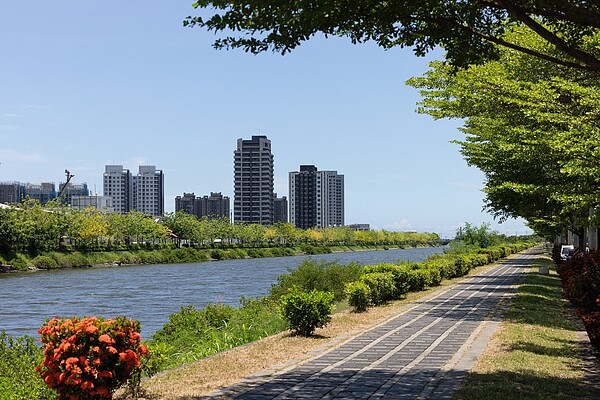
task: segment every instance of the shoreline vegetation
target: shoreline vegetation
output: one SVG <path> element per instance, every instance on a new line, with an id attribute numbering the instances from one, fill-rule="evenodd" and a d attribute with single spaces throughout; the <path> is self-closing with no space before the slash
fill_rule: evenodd
<path id="1" fill-rule="evenodd" d="M 44 270 L 72 268 L 96 268 L 120 266 L 128 266 L 152 264 L 190 263 L 219 261 L 223 260 L 280 257 L 304 256 L 349 252 L 380 251 L 398 249 L 433 247 L 439 247 L 441 244 L 416 244 L 412 243 L 408 245 L 353 245 L 317 246 L 305 245 L 300 247 L 288 246 L 271 247 L 231 248 L 222 247 L 205 249 L 183 248 L 170 248 L 150 250 L 134 250 L 83 252 L 49 252 L 32 257 L 24 254 L 16 254 L 9 263 L 3 262 L 0 255 L 0 273 L 33 272 Z"/>
<path id="2" fill-rule="evenodd" d="M 185 212 L 169 213 L 157 219 L 135 211 L 124 214 L 104 212 L 95 209 L 75 210 L 55 201 L 42 205 L 35 201 L 28 200 L 8 208 L 0 208 L 0 271 L 78 267 L 87 267 L 97 265 L 127 265 L 199 262 L 213 260 L 288 256 L 304 254 L 308 255 L 344 251 L 435 246 L 444 243 L 436 233 L 394 232 L 383 230 L 358 231 L 347 227 L 299 229 L 288 223 L 276 223 L 271 226 L 230 222 L 227 218 L 215 219 L 199 219 Z"/>

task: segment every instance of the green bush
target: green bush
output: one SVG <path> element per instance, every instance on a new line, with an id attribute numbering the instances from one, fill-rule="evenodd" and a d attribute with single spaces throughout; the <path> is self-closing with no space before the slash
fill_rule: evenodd
<path id="1" fill-rule="evenodd" d="M 347 265 L 343 265 L 336 262 L 308 260 L 304 260 L 297 268 L 279 276 L 276 284 L 271 287 L 270 296 L 276 299 L 287 293 L 290 288 L 295 285 L 308 291 L 315 290 L 333 292 L 335 301 L 339 301 L 345 298 L 345 284 L 356 280 L 361 276 L 362 267 L 357 263 L 351 263 Z"/>
<path id="2" fill-rule="evenodd" d="M 294 285 L 286 295 L 282 296 L 280 310 L 282 316 L 287 323 L 288 327 L 296 334 L 304 336 L 311 336 L 316 328 L 324 327 L 331 319 L 331 315 L 333 311 L 333 305 L 334 297 L 333 293 L 314 290 L 309 292 Z"/>
<path id="3" fill-rule="evenodd" d="M 369 289 L 371 303 L 376 306 L 384 304 L 389 301 L 394 299 L 394 294 L 396 290 L 394 282 L 394 278 L 392 272 L 373 272 L 363 274 L 360 279 Z"/>
<path id="4" fill-rule="evenodd" d="M 212 249 L 209 254 L 210 258 L 217 260 L 222 260 L 226 259 L 226 254 L 224 250 L 218 249 Z"/>
<path id="5" fill-rule="evenodd" d="M 369 304 L 370 294 L 369 288 L 364 282 L 358 281 L 347 283 L 345 288 L 348 300 L 349 305 L 352 306 L 355 312 L 365 312 Z"/>
<path id="6" fill-rule="evenodd" d="M 26 271 L 28 268 L 28 260 L 26 256 L 22 254 L 16 254 L 14 258 L 10 261 L 10 264 L 17 269 L 21 271 Z"/>
<path id="7" fill-rule="evenodd" d="M 397 265 L 386 263 L 381 263 L 374 265 L 364 267 L 364 273 L 385 272 L 392 274 L 394 282 L 394 292 L 391 297 L 393 299 L 400 299 L 409 291 L 410 287 L 409 278 L 410 264 L 404 263 Z"/>
<path id="8" fill-rule="evenodd" d="M 4 331 L 0 331 L 0 400 L 28 400 L 32 399 L 43 400 L 57 399 L 55 392 L 49 389 L 34 369 L 43 360 L 42 348 L 35 345 L 34 338 L 26 336 L 15 339 L 6 335 Z"/>
<path id="9" fill-rule="evenodd" d="M 30 262 L 30 264 L 34 267 L 41 269 L 49 269 L 56 268 L 58 265 L 56 261 L 51 257 L 46 255 L 40 255 L 33 258 Z"/>

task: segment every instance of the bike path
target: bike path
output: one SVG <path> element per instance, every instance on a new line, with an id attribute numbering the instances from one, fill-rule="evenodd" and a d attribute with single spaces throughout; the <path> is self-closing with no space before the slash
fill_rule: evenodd
<path id="1" fill-rule="evenodd" d="M 482 352 L 489 338 L 501 320 L 501 314 L 524 278 L 537 251 L 530 250 L 499 262 L 492 268 L 410 304 L 403 312 L 381 324 L 310 360 L 271 375 L 251 377 L 240 384 L 216 392 L 208 397 L 249 400 L 304 399 L 451 399 L 454 391 Z"/>

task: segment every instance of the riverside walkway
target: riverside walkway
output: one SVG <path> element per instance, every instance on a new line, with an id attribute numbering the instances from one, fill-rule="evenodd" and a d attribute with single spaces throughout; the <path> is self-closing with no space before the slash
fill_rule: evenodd
<path id="1" fill-rule="evenodd" d="M 252 377 L 239 384 L 214 393 L 208 397 L 250 400 L 289 399 L 451 399 L 454 391 L 477 359 L 500 321 L 502 312 L 522 281 L 537 251 L 530 250 L 499 262 L 492 268 L 451 286 L 439 290 L 409 305 L 397 316 L 348 340 L 341 345 L 303 363 L 273 374 Z"/>

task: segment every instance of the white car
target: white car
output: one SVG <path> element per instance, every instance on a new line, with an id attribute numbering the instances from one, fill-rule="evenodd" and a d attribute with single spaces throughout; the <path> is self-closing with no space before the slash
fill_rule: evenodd
<path id="1" fill-rule="evenodd" d="M 562 245 L 561 247 L 560 254 L 561 260 L 564 262 L 571 258 L 572 255 L 574 251 L 574 245 Z"/>

